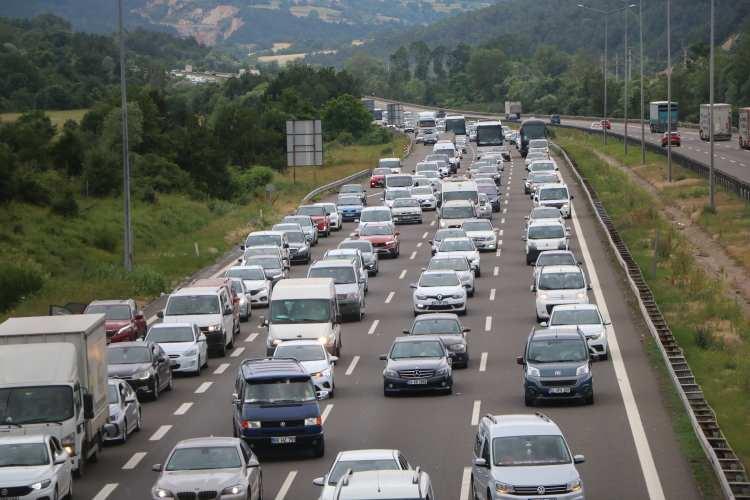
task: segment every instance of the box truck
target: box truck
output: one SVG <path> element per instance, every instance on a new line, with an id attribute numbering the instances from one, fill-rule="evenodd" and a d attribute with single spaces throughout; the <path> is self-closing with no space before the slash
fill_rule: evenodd
<path id="1" fill-rule="evenodd" d="M 82 475 L 86 461 L 95 461 L 101 448 L 104 432 L 114 436 L 118 430 L 109 422 L 109 408 L 107 398 L 107 346 L 104 314 L 81 315 L 11 318 L 0 325 L 0 427 L 0 432 L 11 435 L 50 434 L 57 437 L 71 457 L 75 475 Z"/>
<path id="2" fill-rule="evenodd" d="M 404 125 L 403 105 L 399 103 L 388 103 L 387 106 L 387 120 L 388 124 L 393 126 L 400 127 Z"/>
<path id="3" fill-rule="evenodd" d="M 672 131 L 676 131 L 678 126 L 679 112 L 679 108 L 678 103 L 672 102 L 670 107 L 666 101 L 655 101 L 649 103 L 649 125 L 651 133 L 662 133 L 667 131 L 669 115 L 668 114 L 668 109 L 671 108 L 671 127 Z"/>
<path id="4" fill-rule="evenodd" d="M 715 103 L 713 111 L 714 117 L 714 140 L 730 140 L 732 135 L 731 108 L 729 104 L 720 103 Z M 700 104 L 700 118 L 699 135 L 702 141 L 710 141 L 710 104 Z"/>
<path id="5" fill-rule="evenodd" d="M 747 107 L 738 109 L 738 127 L 739 147 L 745 149 L 750 149 L 750 107 Z"/>
<path id="6" fill-rule="evenodd" d="M 522 105 L 520 101 L 505 101 L 505 116 L 506 120 L 511 120 L 513 121 L 521 119 Z"/>
<path id="7" fill-rule="evenodd" d="M 374 99 L 366 98 L 362 98 L 361 101 L 368 111 L 373 112 L 375 108 L 375 101 Z"/>

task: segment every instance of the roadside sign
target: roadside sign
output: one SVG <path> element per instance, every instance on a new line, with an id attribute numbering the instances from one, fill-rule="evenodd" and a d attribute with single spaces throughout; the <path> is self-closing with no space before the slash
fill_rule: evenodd
<path id="1" fill-rule="evenodd" d="M 289 120 L 286 122 L 287 144 L 287 166 L 293 167 L 300 166 L 323 166 L 323 150 L 322 127 L 321 120 L 317 119 L 315 120 Z"/>

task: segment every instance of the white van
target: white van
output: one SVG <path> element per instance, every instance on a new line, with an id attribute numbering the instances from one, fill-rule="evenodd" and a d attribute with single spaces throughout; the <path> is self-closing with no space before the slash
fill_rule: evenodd
<path id="1" fill-rule="evenodd" d="M 320 341 L 332 355 L 339 356 L 341 347 L 341 316 L 337 304 L 334 280 L 330 278 L 302 278 L 281 280 L 273 289 L 270 302 L 268 317 L 264 319 L 261 326 L 267 327 L 266 352 L 268 356 L 272 356 L 277 345 L 284 341 L 304 339 Z"/>
<path id="2" fill-rule="evenodd" d="M 409 188 L 413 187 L 413 176 L 409 174 L 393 174 L 385 176 L 385 189 L 394 188 Z"/>
<path id="3" fill-rule="evenodd" d="M 450 201 L 469 201 L 476 205 L 478 202 L 478 188 L 476 182 L 472 181 L 457 181 L 453 182 L 443 182 L 440 198 L 441 205 Z"/>
<path id="4" fill-rule="evenodd" d="M 439 228 L 461 228 L 464 222 L 468 220 L 477 218 L 476 205 L 467 200 L 454 200 L 443 203 L 439 211 Z"/>
<path id="5" fill-rule="evenodd" d="M 359 220 L 360 226 L 365 223 L 372 222 L 386 222 L 393 223 L 391 209 L 386 206 L 374 206 L 362 209 Z"/>

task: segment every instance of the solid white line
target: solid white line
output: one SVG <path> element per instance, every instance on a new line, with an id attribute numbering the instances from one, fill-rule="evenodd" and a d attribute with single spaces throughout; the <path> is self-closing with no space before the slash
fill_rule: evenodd
<path id="1" fill-rule="evenodd" d="M 355 355 L 350 363 L 350 364 L 345 373 L 346 376 L 350 376 L 353 372 L 359 361 L 360 357 L 359 355 Z"/>
<path id="2" fill-rule="evenodd" d="M 398 279 L 403 279 L 405 276 L 407 272 L 407 270 L 405 269 L 403 270 L 402 270 L 400 274 Z"/>
<path id="3" fill-rule="evenodd" d="M 472 413 L 471 418 L 471 425 L 474 426 L 478 425 L 481 408 L 481 401 L 476 399 L 473 403 Z"/>
<path id="4" fill-rule="evenodd" d="M 136 452 L 122 467 L 123 470 L 130 470 L 135 469 L 142 460 L 147 454 L 146 452 Z"/>
<path id="5" fill-rule="evenodd" d="M 485 325 L 484 329 L 487 333 L 488 332 L 491 330 L 492 324 L 492 318 L 491 316 L 487 316 L 485 319 Z"/>
<path id="6" fill-rule="evenodd" d="M 259 334 L 257 333 L 251 333 L 245 340 L 245 342 L 252 342 L 257 338 Z"/>
<path id="7" fill-rule="evenodd" d="M 460 494 L 460 500 L 469 500 L 470 489 L 471 471 L 471 467 L 464 467 L 462 475 Z"/>
<path id="8" fill-rule="evenodd" d="M 212 386 L 213 382 L 209 381 L 205 382 L 203 382 L 195 391 L 196 394 L 202 394 L 204 393 Z"/>
<path id="9" fill-rule="evenodd" d="M 486 352 L 482 352 L 481 354 L 479 370 L 481 372 L 485 372 L 486 370 L 487 361 L 488 357 L 488 353 Z"/>
<path id="10" fill-rule="evenodd" d="M 244 347 L 237 347 L 229 356 L 235 358 L 241 356 L 245 349 Z"/>
<path id="11" fill-rule="evenodd" d="M 273 500 L 284 500 L 298 472 L 297 470 L 291 470 L 288 474 L 277 494 Z"/>
<path id="12" fill-rule="evenodd" d="M 119 483 L 109 483 L 105 484 L 92 500 L 106 500 L 112 493 L 118 487 Z"/>
<path id="13" fill-rule="evenodd" d="M 193 405 L 193 403 L 191 402 L 188 402 L 181 404 L 179 408 L 174 412 L 174 415 L 179 416 L 186 414 Z"/>
<path id="14" fill-rule="evenodd" d="M 153 323 L 157 321 L 158 317 L 159 316 L 153 315 L 147 319 L 147 326 L 151 326 Z"/>
<path id="15" fill-rule="evenodd" d="M 162 439 L 169 431 L 172 427 L 172 425 L 162 425 L 150 436 L 149 441 L 157 441 Z"/>
<path id="16" fill-rule="evenodd" d="M 499 274 L 499 266 L 494 266 L 493 271 L 493 276 L 498 276 Z"/>
<path id="17" fill-rule="evenodd" d="M 385 301 L 386 304 L 390 303 L 393 298 L 395 294 L 395 292 L 391 291 L 386 298 Z"/>
<path id="18" fill-rule="evenodd" d="M 218 375 L 222 374 L 230 367 L 230 363 L 222 363 L 214 370 L 213 374 Z"/>
<path id="19" fill-rule="evenodd" d="M 417 252 L 415 251 L 413 251 L 410 256 L 409 259 L 410 260 L 414 260 L 417 254 Z"/>
<path id="20" fill-rule="evenodd" d="M 377 319 L 375 320 L 374 320 L 371 326 L 368 331 L 368 335 L 370 335 L 374 334 L 376 330 L 379 323 L 379 320 Z M 385 301 L 388 302 L 388 301 L 389 300 Z"/>
<path id="21" fill-rule="evenodd" d="M 325 406 L 325 407 L 322 413 L 321 414 L 321 420 L 324 425 L 328 417 L 334 406 L 334 403 L 330 403 Z"/>
<path id="22" fill-rule="evenodd" d="M 429 232 L 425 231 L 422 236 L 422 239 L 426 239 L 428 237 L 428 233 Z"/>
<path id="23" fill-rule="evenodd" d="M 373 193 L 369 195 L 367 195 L 368 199 L 370 197 L 378 196 L 380 196 L 383 194 L 380 192 L 377 192 Z"/>
<path id="24" fill-rule="evenodd" d="M 490 291 L 489 299 L 490 301 L 494 301 L 495 300 L 496 290 L 497 289 L 493 288 Z"/>
<path id="25" fill-rule="evenodd" d="M 663 489 L 644 428 L 622 356 L 614 327 L 610 327 L 608 334 L 609 346 L 613 366 L 618 384 L 623 398 L 623 402 L 647 489 L 650 498 L 657 500 L 665 499 Z M 572 220 L 582 254 L 589 273 L 589 277 L 596 301 L 604 318 L 611 318 L 607 306 L 583 231 L 577 217 L 576 209 L 572 206 Z"/>

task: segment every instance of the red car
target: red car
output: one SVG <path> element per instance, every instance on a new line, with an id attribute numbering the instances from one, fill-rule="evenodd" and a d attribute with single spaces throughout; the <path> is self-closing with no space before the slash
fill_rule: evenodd
<path id="1" fill-rule="evenodd" d="M 137 309 L 137 305 L 133 299 L 127 299 L 123 300 L 97 300 L 90 303 L 86 308 L 84 314 L 92 314 L 101 313 L 105 314 L 105 329 L 108 342 L 113 342 L 134 341 L 145 336 L 147 328 L 147 323 L 145 318 L 143 312 Z"/>
<path id="2" fill-rule="evenodd" d="M 671 142 L 672 146 L 677 146 L 677 147 L 681 146 L 681 137 L 678 131 L 673 131 L 670 133 L 665 132 L 662 136 L 661 141 L 661 147 L 667 147 L 668 143 L 671 137 Z"/>
<path id="3" fill-rule="evenodd" d="M 395 226 L 389 222 L 381 223 L 364 223 L 356 233 L 360 239 L 367 240 L 371 242 L 375 251 L 379 254 L 387 254 L 394 258 L 398 257 L 400 253 L 400 245 L 399 238 L 400 232 L 395 230 Z"/>
<path id="4" fill-rule="evenodd" d="M 602 128 L 605 128 L 609 130 L 612 128 L 610 120 L 601 120 L 601 124 Z"/>
<path id="5" fill-rule="evenodd" d="M 331 230 L 330 227 L 330 220 L 325 208 L 325 207 L 317 205 L 303 205 L 298 207 L 296 215 L 308 215 L 316 226 L 319 233 L 325 236 L 329 235 Z"/>
<path id="6" fill-rule="evenodd" d="M 372 171 L 370 182 L 370 188 L 383 187 L 385 184 L 385 176 L 392 173 L 389 168 L 377 168 Z"/>

